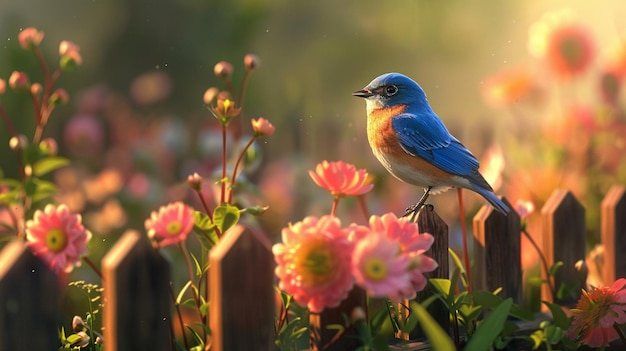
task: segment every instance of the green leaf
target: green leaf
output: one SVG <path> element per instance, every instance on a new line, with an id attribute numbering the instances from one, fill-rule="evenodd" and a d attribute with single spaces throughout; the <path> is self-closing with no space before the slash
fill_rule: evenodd
<path id="1" fill-rule="evenodd" d="M 203 274 L 203 271 L 198 260 L 194 254 L 192 253 L 190 253 L 190 255 L 194 263 L 195 268 L 196 272 L 195 275 L 199 277 L 200 276 Z"/>
<path id="2" fill-rule="evenodd" d="M 213 215 L 214 223 L 219 229 L 223 233 L 227 230 L 235 225 L 239 221 L 240 215 L 240 211 L 238 207 L 231 205 L 227 203 L 223 203 L 216 208 Z"/>
<path id="3" fill-rule="evenodd" d="M 330 324 L 326 326 L 326 329 L 331 330 L 344 331 L 346 327 L 340 324 Z"/>
<path id="4" fill-rule="evenodd" d="M 543 330 L 535 330 L 530 336 L 530 338 L 533 342 L 533 350 L 534 350 L 540 347 L 542 343 L 544 338 L 544 334 Z"/>
<path id="5" fill-rule="evenodd" d="M 454 344 L 448 335 L 430 315 L 419 303 L 412 301 L 410 304 L 411 309 L 420 323 L 431 345 L 432 350 L 439 351 L 455 350 Z"/>
<path id="6" fill-rule="evenodd" d="M 68 343 L 73 345 L 74 344 L 82 340 L 82 338 L 80 335 L 76 334 L 71 334 L 73 335 L 69 335 L 66 340 L 67 340 Z"/>
<path id="7" fill-rule="evenodd" d="M 568 329 L 570 325 L 570 319 L 566 315 L 562 308 L 559 305 L 551 303 L 547 301 L 542 301 L 549 309 L 552 315 L 553 319 L 555 325 L 564 330 Z"/>
<path id="8" fill-rule="evenodd" d="M 180 305 L 181 303 L 181 301 L 184 295 L 187 290 L 192 284 L 191 280 L 189 280 L 183 287 L 178 294 L 176 299 L 176 303 Z"/>
<path id="9" fill-rule="evenodd" d="M 37 179 L 33 177 L 28 177 L 24 182 L 24 188 L 25 192 L 28 197 L 32 197 L 36 192 L 37 188 L 37 184 L 36 183 Z"/>
<path id="10" fill-rule="evenodd" d="M 44 181 L 38 178 L 36 181 L 37 188 L 35 193 L 33 196 L 33 201 L 37 202 L 49 197 L 53 195 L 57 192 L 57 186 L 53 183 L 48 181 Z"/>
<path id="11" fill-rule="evenodd" d="M 256 206 L 252 207 L 249 207 L 242 210 L 242 212 L 248 213 L 255 216 L 259 216 L 265 213 L 269 208 L 269 206 Z"/>
<path id="12" fill-rule="evenodd" d="M 431 284 L 436 290 L 439 294 L 440 293 L 446 300 L 449 294 L 451 285 L 451 281 L 447 279 L 436 278 L 432 278 L 428 280 Z"/>
<path id="13" fill-rule="evenodd" d="M 216 227 L 209 216 L 199 211 L 195 211 L 194 232 L 203 246 L 208 250 L 209 250 L 216 245 L 219 239 L 217 234 L 215 230 Z"/>
<path id="14" fill-rule="evenodd" d="M 561 261 L 556 261 L 549 270 L 548 274 L 550 275 L 548 276 L 555 276 L 556 272 L 565 264 Z"/>
<path id="15" fill-rule="evenodd" d="M 510 310 L 513 303 L 512 298 L 508 298 L 501 303 L 481 322 L 465 348 L 465 350 L 488 350 L 501 332 Z"/>
<path id="16" fill-rule="evenodd" d="M 466 269 L 458 256 L 450 247 L 448 250 L 449 254 L 452 258 L 455 265 L 459 270 L 462 278 L 463 285 L 467 290 L 468 283 L 467 278 Z"/>
<path id="17" fill-rule="evenodd" d="M 33 163 L 32 167 L 34 175 L 39 177 L 49 173 L 57 169 L 66 166 L 71 162 L 67 159 L 62 157 L 48 157 L 39 160 Z"/>

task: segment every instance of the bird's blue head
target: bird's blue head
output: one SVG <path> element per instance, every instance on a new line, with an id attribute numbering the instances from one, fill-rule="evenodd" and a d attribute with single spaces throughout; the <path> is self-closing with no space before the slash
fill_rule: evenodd
<path id="1" fill-rule="evenodd" d="M 364 88 L 353 93 L 354 96 L 365 98 L 368 106 L 368 111 L 376 109 L 393 107 L 399 105 L 406 105 L 410 108 L 423 109 L 431 109 L 423 90 L 417 83 L 410 78 L 400 73 L 387 73 L 377 77 Z"/>

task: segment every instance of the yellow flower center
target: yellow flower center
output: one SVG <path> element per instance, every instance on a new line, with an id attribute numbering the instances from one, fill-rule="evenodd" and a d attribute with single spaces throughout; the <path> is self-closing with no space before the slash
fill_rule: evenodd
<path id="1" fill-rule="evenodd" d="M 384 279 L 387 275 L 387 266 L 383 260 L 378 258 L 371 258 L 364 262 L 363 267 L 363 271 L 366 276 L 369 280 L 378 281 Z"/>
<path id="2" fill-rule="evenodd" d="M 182 228 L 182 225 L 180 221 L 172 221 L 168 223 L 166 227 L 166 230 L 168 234 L 174 236 L 179 234 Z"/>
<path id="3" fill-rule="evenodd" d="M 298 248 L 294 257 L 295 265 L 295 269 L 302 279 L 302 284 L 307 287 L 323 285 L 332 279 L 336 266 L 335 262 L 336 258 L 330 247 L 322 241 L 316 242 L 308 242 Z"/>
<path id="4" fill-rule="evenodd" d="M 45 237 L 46 246 L 47 246 L 49 250 L 56 253 L 64 250 L 67 244 L 67 237 L 66 233 L 62 230 L 58 228 L 55 228 L 48 231 Z"/>

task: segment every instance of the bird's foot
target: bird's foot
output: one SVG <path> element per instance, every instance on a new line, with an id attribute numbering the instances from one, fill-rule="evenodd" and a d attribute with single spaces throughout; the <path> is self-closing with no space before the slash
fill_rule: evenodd
<path id="1" fill-rule="evenodd" d="M 419 202 L 417 203 L 407 207 L 405 210 L 404 214 L 401 216 L 404 217 L 411 216 L 411 220 L 414 220 L 416 216 L 425 205 L 429 210 L 430 211 L 434 211 L 434 207 L 432 204 Z"/>

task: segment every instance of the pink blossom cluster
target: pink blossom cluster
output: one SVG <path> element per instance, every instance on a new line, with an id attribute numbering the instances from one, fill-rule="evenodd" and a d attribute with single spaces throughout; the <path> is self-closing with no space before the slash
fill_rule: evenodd
<path id="1" fill-rule="evenodd" d="M 434 241 L 433 236 L 426 233 L 420 233 L 417 224 L 389 213 L 382 216 L 371 216 L 368 226 L 353 224 L 343 228 L 339 218 L 333 216 L 309 217 L 287 227 L 282 230 L 282 243 L 273 245 L 273 252 L 277 265 L 275 272 L 280 280 L 278 288 L 292 295 L 295 301 L 309 308 L 311 312 L 318 313 L 325 309 L 338 306 L 355 284 L 363 288 L 371 297 L 388 297 L 395 301 L 413 298 L 416 292 L 422 290 L 427 283 L 423 273 L 432 271 L 437 267 L 437 263 L 425 254 Z"/>

